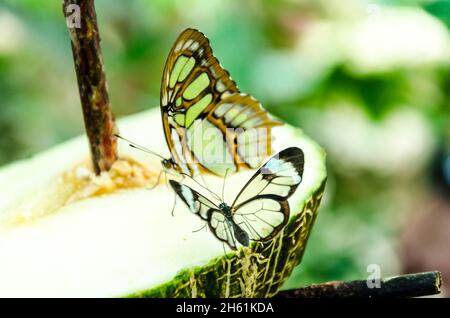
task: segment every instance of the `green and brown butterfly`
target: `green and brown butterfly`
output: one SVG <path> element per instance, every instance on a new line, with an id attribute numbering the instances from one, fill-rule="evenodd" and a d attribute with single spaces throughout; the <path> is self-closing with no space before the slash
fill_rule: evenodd
<path id="1" fill-rule="evenodd" d="M 214 55 L 206 36 L 198 30 L 188 28 L 182 32 L 175 42 L 168 56 L 163 73 L 160 96 L 160 102 L 165 138 L 172 157 L 161 159 L 164 171 L 175 170 L 179 173 L 193 177 L 202 173 L 209 173 L 220 176 L 246 169 L 258 168 L 272 152 L 271 128 L 283 124 L 271 118 L 256 99 L 249 95 L 241 93 L 236 84 Z M 152 151 L 136 145 L 121 136 L 116 136 L 129 142 L 132 146 L 159 156 Z"/>
<path id="2" fill-rule="evenodd" d="M 227 171 L 232 173 L 244 168 L 257 168 L 272 153 L 270 129 L 283 123 L 270 118 L 259 102 L 250 95 L 242 94 L 235 83 L 213 54 L 209 41 L 204 34 L 194 29 L 189 28 L 182 32 L 174 44 L 168 56 L 163 73 L 160 100 L 165 137 L 171 153 L 171 159 L 163 160 L 163 165 L 167 168 L 173 168 L 182 173 L 192 176 L 205 172 L 223 176 Z"/>

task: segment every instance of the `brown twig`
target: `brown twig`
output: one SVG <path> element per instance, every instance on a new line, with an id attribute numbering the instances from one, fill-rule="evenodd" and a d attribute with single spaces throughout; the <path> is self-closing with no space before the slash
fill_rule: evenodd
<path id="1" fill-rule="evenodd" d="M 94 170 L 97 175 L 102 171 L 108 171 L 111 166 L 117 159 L 117 141 L 115 135 L 117 131 L 114 120 L 114 117 L 110 107 L 107 89 L 106 77 L 103 69 L 103 65 L 99 34 L 94 4 L 94 0 L 63 0 L 63 11 L 66 18 L 71 40 L 72 49 L 77 77 L 80 97 L 81 101 L 87 135 L 89 140 Z"/>
<path id="2" fill-rule="evenodd" d="M 303 288 L 283 291 L 279 292 L 275 297 L 288 298 L 348 298 L 352 297 L 361 298 L 374 298 L 415 297 L 439 294 L 441 290 L 442 281 L 440 272 L 434 272 L 427 272 L 404 275 L 383 279 L 380 282 L 379 288 L 369 288 L 366 280 L 359 280 L 347 282 L 336 281 L 311 285 Z"/>

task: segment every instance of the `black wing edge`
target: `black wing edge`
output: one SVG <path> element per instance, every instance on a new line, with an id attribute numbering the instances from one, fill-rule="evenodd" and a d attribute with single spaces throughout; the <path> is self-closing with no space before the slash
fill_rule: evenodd
<path id="1" fill-rule="evenodd" d="M 182 196 L 181 186 L 182 185 L 178 182 L 174 180 L 169 180 L 169 183 L 172 188 L 175 192 L 181 199 L 186 205 L 189 209 L 190 209 L 189 205 L 186 200 L 184 196 L 183 194 Z"/>
<path id="2" fill-rule="evenodd" d="M 289 219 L 290 209 L 289 202 L 286 200 L 275 200 L 280 203 L 281 208 L 279 212 L 283 214 L 283 222 L 276 227 L 274 229 L 269 236 L 259 239 L 252 239 L 253 241 L 258 242 L 266 242 L 270 241 L 275 238 L 288 223 Z"/>
<path id="3" fill-rule="evenodd" d="M 291 162 L 296 170 L 301 179 L 300 183 L 295 186 L 292 186 L 286 198 L 286 199 L 290 197 L 296 190 L 298 186 L 301 182 L 303 178 L 304 164 L 304 152 L 300 148 L 296 147 L 288 147 L 274 155 L 263 164 L 253 175 L 247 182 L 238 194 L 235 199 L 232 205 L 234 207 L 236 202 L 241 194 L 250 183 L 257 177 L 261 174 L 264 179 L 270 180 L 274 177 L 274 173 L 265 170 L 265 167 L 271 160 L 280 159 Z M 246 204 L 250 200 L 266 196 L 270 198 L 275 200 L 280 201 L 279 196 L 265 195 L 257 195 L 256 197 L 245 201 L 239 204 L 239 206 Z"/>
<path id="4" fill-rule="evenodd" d="M 281 151 L 277 154 L 272 157 L 269 161 L 273 158 L 279 157 L 277 158 L 281 159 L 291 162 L 294 166 L 300 177 L 303 177 L 304 165 L 305 162 L 303 150 L 297 147 L 288 147 Z"/>
<path id="5" fill-rule="evenodd" d="M 231 238 L 233 242 L 233 245 L 230 244 L 227 231 L 227 240 L 221 239 L 217 234 L 216 228 L 215 228 L 211 225 L 211 221 L 212 213 L 215 212 L 220 213 L 220 210 L 209 209 L 208 212 L 208 218 L 207 220 L 208 226 L 211 232 L 217 239 L 218 240 L 226 244 L 230 247 L 231 250 L 235 251 L 237 250 L 236 241 L 234 234 L 232 229 L 228 228 Z M 229 225 L 225 224 L 224 227 L 229 227 Z M 224 223 L 226 222 L 221 222 Z"/>
<path id="6" fill-rule="evenodd" d="M 304 154 L 303 150 L 297 147 L 288 147 L 281 151 L 270 159 L 277 157 L 282 160 L 291 162 L 300 177 L 300 183 L 296 185 L 291 187 L 286 199 L 292 196 L 297 189 L 300 184 L 303 180 L 304 164 L 305 163 Z"/>
<path id="7" fill-rule="evenodd" d="M 184 184 L 182 184 L 174 180 L 169 180 L 170 185 L 175 192 L 178 197 L 183 201 L 190 211 L 198 215 L 202 219 L 207 221 L 209 210 L 213 209 L 217 206 L 207 198 L 190 187 Z M 194 201 L 198 201 L 200 204 L 198 211 L 193 210 L 191 206 L 190 206 L 182 192 L 182 187 L 186 187 L 191 193 Z M 203 217 L 201 213 L 202 206 L 207 206 L 206 217 Z M 219 210 L 218 207 L 214 209 Z M 205 201 L 209 203 L 207 205 Z"/>

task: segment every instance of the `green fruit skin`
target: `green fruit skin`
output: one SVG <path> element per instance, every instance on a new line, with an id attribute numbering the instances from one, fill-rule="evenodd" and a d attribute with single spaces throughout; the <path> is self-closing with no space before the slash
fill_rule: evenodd
<path id="1" fill-rule="evenodd" d="M 302 210 L 290 218 L 289 222 L 280 234 L 274 240 L 264 243 L 253 243 L 248 247 L 215 259 L 205 266 L 192 268 L 182 271 L 169 282 L 154 288 L 131 294 L 126 297 L 189 298 L 237 298 L 241 297 L 250 298 L 264 298 L 274 296 L 292 271 L 300 262 L 303 256 L 310 233 L 315 220 L 326 183 L 326 178 L 319 187 L 305 204 Z"/>

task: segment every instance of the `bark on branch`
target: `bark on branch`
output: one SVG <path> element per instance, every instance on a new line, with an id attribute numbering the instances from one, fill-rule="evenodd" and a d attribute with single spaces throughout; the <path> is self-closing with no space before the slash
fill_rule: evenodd
<path id="1" fill-rule="evenodd" d="M 63 0 L 63 11 L 66 18 L 68 28 L 70 35 L 75 66 L 86 131 L 89 141 L 94 170 L 97 175 L 102 171 L 108 171 L 111 166 L 117 158 L 117 141 L 115 135 L 117 131 L 109 102 L 106 78 L 103 68 L 103 63 L 100 45 L 100 40 L 94 4 L 94 0 Z"/>
<path id="2" fill-rule="evenodd" d="M 366 280 L 359 280 L 346 282 L 336 281 L 311 285 L 303 288 L 283 291 L 279 292 L 275 297 L 286 298 L 356 298 L 398 298 L 426 296 L 438 294 L 441 290 L 442 280 L 440 272 L 427 272 L 404 275 L 383 279 L 381 281 L 380 288 L 369 288 Z"/>

